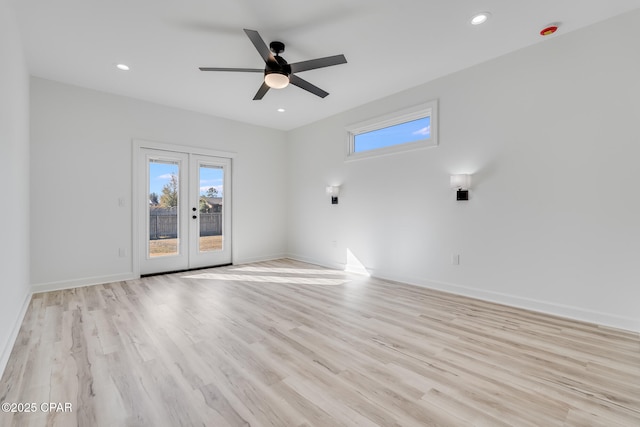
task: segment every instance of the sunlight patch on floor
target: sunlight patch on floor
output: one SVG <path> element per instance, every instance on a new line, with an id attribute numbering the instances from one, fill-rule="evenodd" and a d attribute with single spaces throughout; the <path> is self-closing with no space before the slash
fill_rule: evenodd
<path id="1" fill-rule="evenodd" d="M 313 285 L 331 286 L 342 285 L 348 282 L 349 280 L 343 279 L 321 278 L 298 277 L 282 276 L 274 276 L 242 275 L 232 274 L 210 273 L 200 273 L 195 275 L 182 276 L 182 278 L 195 279 L 217 280 L 224 281 L 237 281 L 256 282 L 275 283 L 290 284 Z"/>
<path id="2" fill-rule="evenodd" d="M 285 268 L 255 267 L 249 266 L 244 267 L 234 268 L 233 267 L 233 271 L 248 272 L 282 273 L 287 274 L 303 274 L 332 275 L 341 275 L 344 273 L 340 271 L 331 270 L 327 269 L 307 269 Z"/>

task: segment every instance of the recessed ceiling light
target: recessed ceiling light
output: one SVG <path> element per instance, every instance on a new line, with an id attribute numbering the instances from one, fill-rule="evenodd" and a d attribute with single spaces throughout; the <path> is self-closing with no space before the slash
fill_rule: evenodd
<path id="1" fill-rule="evenodd" d="M 483 12 L 475 15 L 471 18 L 470 23 L 473 25 L 479 25 L 484 23 L 488 20 L 490 16 L 490 12 Z"/>
<path id="2" fill-rule="evenodd" d="M 284 108 L 278 108 L 277 111 L 278 112 L 282 113 L 286 111 Z"/>
<path id="3" fill-rule="evenodd" d="M 130 70 L 129 66 L 128 66 L 124 64 L 117 64 L 116 67 L 121 70 L 126 71 Z"/>

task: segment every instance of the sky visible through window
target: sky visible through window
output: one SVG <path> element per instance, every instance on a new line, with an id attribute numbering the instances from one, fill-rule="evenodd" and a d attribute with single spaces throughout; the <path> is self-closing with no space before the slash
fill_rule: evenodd
<path id="1" fill-rule="evenodd" d="M 172 174 L 178 175 L 179 167 L 177 163 L 171 163 L 152 161 L 149 165 L 149 193 L 155 193 L 160 197 L 162 194 L 162 189 L 169 181 Z M 222 196 L 223 190 L 223 169 L 216 167 L 200 167 L 200 174 L 199 195 L 205 195 L 208 189 L 212 187 L 217 190 L 218 196 Z"/>
<path id="2" fill-rule="evenodd" d="M 413 142 L 430 138 L 431 132 L 430 122 L 431 116 L 418 119 L 376 130 L 360 134 L 355 135 L 354 140 L 354 153 L 361 152 L 402 144 Z"/>

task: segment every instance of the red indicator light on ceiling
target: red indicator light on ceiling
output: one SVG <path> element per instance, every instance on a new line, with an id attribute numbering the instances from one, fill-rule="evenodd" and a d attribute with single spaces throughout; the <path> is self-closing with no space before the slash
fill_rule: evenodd
<path id="1" fill-rule="evenodd" d="M 547 36 L 552 34 L 556 32 L 559 26 L 553 25 L 545 28 L 540 31 L 540 35 L 543 36 Z"/>

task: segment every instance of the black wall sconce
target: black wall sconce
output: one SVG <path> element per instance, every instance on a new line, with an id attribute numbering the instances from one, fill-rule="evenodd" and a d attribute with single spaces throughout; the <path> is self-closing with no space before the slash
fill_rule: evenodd
<path id="1" fill-rule="evenodd" d="M 450 183 L 451 187 L 457 190 L 456 195 L 456 200 L 461 201 L 465 201 L 469 199 L 469 190 L 471 182 L 471 175 L 465 174 L 459 174 L 457 175 L 451 175 L 450 179 Z"/>
<path id="2" fill-rule="evenodd" d="M 338 186 L 327 186 L 326 188 L 326 192 L 331 198 L 331 203 L 334 204 L 338 204 L 338 197 L 340 189 L 340 187 Z"/>

